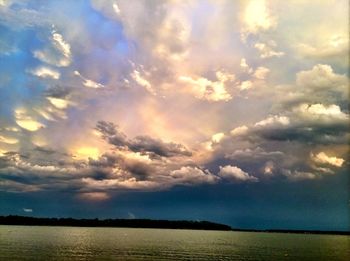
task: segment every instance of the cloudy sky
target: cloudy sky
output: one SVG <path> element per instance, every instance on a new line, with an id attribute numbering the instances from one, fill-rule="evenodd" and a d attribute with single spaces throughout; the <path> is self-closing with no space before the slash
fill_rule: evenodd
<path id="1" fill-rule="evenodd" d="M 0 0 L 0 215 L 15 214 L 37 216 L 109 217 L 134 218 L 203 219 L 225 223 L 237 227 L 246 228 L 349 229 L 349 111 L 348 2 L 344 0 L 237 1 L 213 0 L 126 1 L 120 0 L 34 1 Z"/>

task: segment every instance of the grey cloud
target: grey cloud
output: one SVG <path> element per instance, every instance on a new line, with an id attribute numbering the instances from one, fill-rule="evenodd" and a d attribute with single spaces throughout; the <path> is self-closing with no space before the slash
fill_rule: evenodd
<path id="1" fill-rule="evenodd" d="M 54 86 L 45 91 L 44 95 L 48 97 L 61 98 L 65 98 L 70 94 L 71 90 L 70 90 L 71 88 L 70 87 L 55 85 L 57 86 Z"/>
<path id="2" fill-rule="evenodd" d="M 97 124 L 95 129 L 101 133 L 103 138 L 109 142 L 107 143 L 109 143 L 116 146 L 117 147 L 127 147 L 128 143 L 126 135 L 118 130 L 118 126 L 111 122 L 99 121 Z"/>
<path id="3" fill-rule="evenodd" d="M 180 155 L 187 156 L 191 156 L 191 154 L 183 145 L 174 143 L 173 142 L 167 143 L 164 142 L 159 139 L 155 139 L 148 136 L 136 136 L 130 143 L 129 147 L 132 151 L 139 152 L 150 152 L 160 156 L 166 157 L 170 157 Z"/>
<path id="4" fill-rule="evenodd" d="M 56 153 L 56 151 L 52 149 L 43 147 L 41 146 L 37 146 L 33 149 L 36 151 L 46 154 L 52 154 Z"/>
<path id="5" fill-rule="evenodd" d="M 296 74 L 296 80 L 295 85 L 291 85 L 287 86 L 283 85 L 277 87 L 276 91 L 280 101 L 279 105 L 283 109 L 287 109 L 293 106 L 303 103 L 314 103 L 337 104 L 344 110 L 348 110 L 349 80 L 347 76 L 334 72 L 331 66 L 324 64 L 318 64 L 308 70 L 301 71 Z"/>
<path id="6" fill-rule="evenodd" d="M 137 136 L 132 139 L 127 139 L 126 135 L 118 130 L 118 126 L 110 122 L 100 121 L 96 124 L 96 129 L 101 133 L 103 138 L 109 142 L 110 144 L 114 145 L 118 148 L 124 148 L 134 152 L 138 152 L 148 154 L 152 157 L 158 156 L 163 157 L 186 156 L 192 156 L 191 152 L 186 149 L 186 147 L 181 144 L 171 142 L 167 143 L 162 141 L 163 140 L 153 138 L 148 136 Z"/>

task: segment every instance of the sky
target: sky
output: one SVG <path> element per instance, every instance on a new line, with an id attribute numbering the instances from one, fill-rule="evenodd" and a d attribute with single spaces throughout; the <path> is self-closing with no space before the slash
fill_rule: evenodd
<path id="1" fill-rule="evenodd" d="M 56 0 L 0 0 L 0 215 L 12 214 L 44 217 L 186 219 L 220 222 L 239 228 L 350 230 L 349 167 L 349 5 L 346 0 L 248 0 L 244 1 L 216 0 L 130 0 Z"/>

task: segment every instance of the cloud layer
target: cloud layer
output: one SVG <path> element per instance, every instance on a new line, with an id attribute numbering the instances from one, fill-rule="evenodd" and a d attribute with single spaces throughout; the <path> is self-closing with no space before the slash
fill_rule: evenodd
<path id="1" fill-rule="evenodd" d="M 32 2 L 28 1 L 4 0 L 0 2 L 0 190 L 8 192 L 28 192 L 46 190 L 73 192 L 78 200 L 97 201 L 110 200 L 112 191 L 158 191 L 180 186 L 234 184 L 238 185 L 274 182 L 323 182 L 349 168 L 348 152 L 349 128 L 348 22 L 346 18 L 346 1 L 213 1 L 123 1 L 113 0 Z M 306 10 L 313 10 L 313 18 L 305 14 Z M 331 15 L 332 19 L 324 19 L 325 11 Z"/>

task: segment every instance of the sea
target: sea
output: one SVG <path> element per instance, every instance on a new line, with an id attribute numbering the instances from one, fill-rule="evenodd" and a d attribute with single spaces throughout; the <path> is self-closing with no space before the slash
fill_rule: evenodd
<path id="1" fill-rule="evenodd" d="M 0 225 L 0 260 L 10 261 L 15 260 L 216 260 L 264 260 L 268 261 L 279 260 L 289 260 L 298 261 L 309 260 L 326 261 L 339 260 L 350 261 L 350 236 L 340 235 L 298 234 L 252 232 L 214 231 L 166 229 L 121 228 L 65 227 L 33 226 L 10 226 Z"/>

